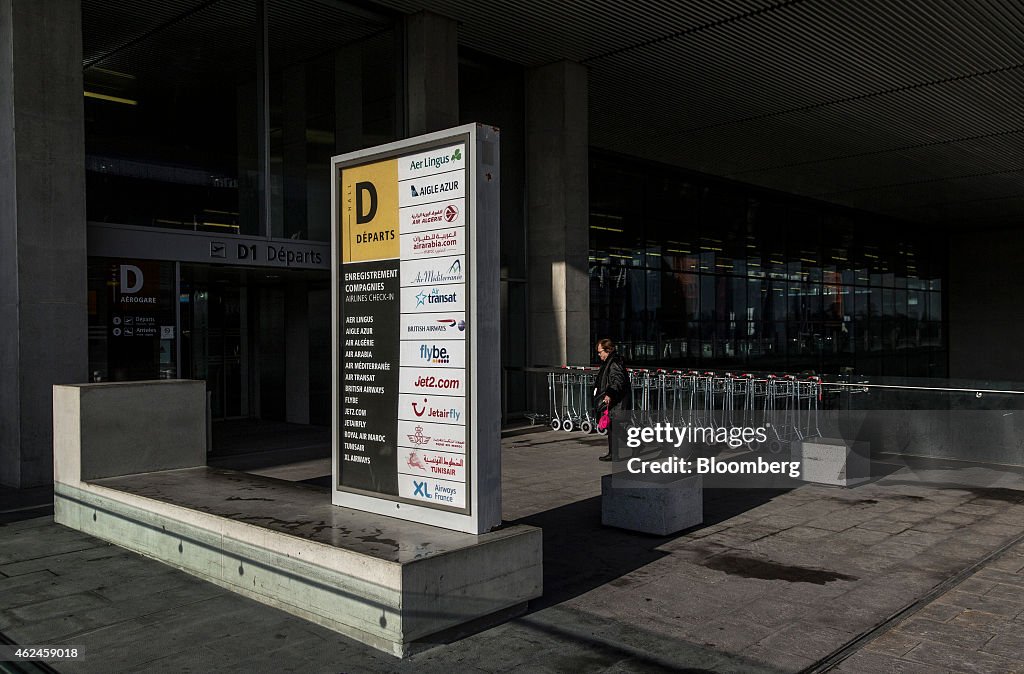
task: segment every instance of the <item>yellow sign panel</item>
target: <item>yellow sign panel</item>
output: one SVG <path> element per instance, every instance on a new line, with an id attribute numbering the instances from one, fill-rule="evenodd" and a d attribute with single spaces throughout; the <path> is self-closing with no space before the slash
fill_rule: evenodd
<path id="1" fill-rule="evenodd" d="M 342 261 L 346 263 L 372 260 L 400 258 L 398 183 L 398 169 L 397 158 L 385 161 L 344 169 L 341 176 L 341 239 Z"/>

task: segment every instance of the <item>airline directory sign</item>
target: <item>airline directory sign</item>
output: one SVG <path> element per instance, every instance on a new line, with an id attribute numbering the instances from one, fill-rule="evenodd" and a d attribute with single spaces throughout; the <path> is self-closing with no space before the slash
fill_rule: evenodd
<path id="1" fill-rule="evenodd" d="M 478 125 L 468 125 L 334 158 L 332 256 L 334 339 L 333 504 L 473 533 L 482 533 L 500 524 L 500 380 L 498 342 L 498 130 Z"/>

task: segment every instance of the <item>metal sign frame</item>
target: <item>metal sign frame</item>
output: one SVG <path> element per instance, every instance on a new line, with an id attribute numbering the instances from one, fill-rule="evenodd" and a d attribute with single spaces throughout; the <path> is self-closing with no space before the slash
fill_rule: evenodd
<path id="1" fill-rule="evenodd" d="M 501 402 L 500 354 L 499 203 L 499 130 L 483 125 L 471 124 L 332 157 L 332 226 L 331 233 L 332 323 L 332 504 L 475 534 L 485 533 L 501 524 L 500 406 Z M 386 493 L 344 484 L 343 445 L 348 435 L 343 424 L 345 405 L 345 283 L 342 272 L 344 250 L 341 239 L 344 209 L 342 187 L 346 171 L 371 171 L 393 160 L 405 160 L 460 143 L 465 147 L 464 246 L 465 373 L 463 415 L 465 422 L 465 508 L 458 508 L 403 496 L 398 493 Z M 398 435 L 394 446 L 379 445 L 374 456 L 382 462 L 393 451 L 396 485 L 400 482 Z M 400 386 L 384 395 L 396 398 L 394 414 L 386 419 L 374 418 L 373 423 L 399 425 Z M 399 251 L 399 287 L 405 263 Z M 401 297 L 394 299 L 401 326 Z M 395 222 L 394 237 L 401 240 L 400 222 Z M 376 259 L 368 258 L 347 264 L 376 263 Z M 401 354 L 390 367 L 403 368 Z M 399 333 L 398 353 L 403 349 Z"/>

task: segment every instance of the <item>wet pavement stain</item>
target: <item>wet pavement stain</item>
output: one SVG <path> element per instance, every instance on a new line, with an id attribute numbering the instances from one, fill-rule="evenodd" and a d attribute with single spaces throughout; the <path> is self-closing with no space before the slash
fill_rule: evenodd
<path id="1" fill-rule="evenodd" d="M 273 502 L 277 500 L 270 498 L 254 497 L 246 497 L 232 496 L 225 499 L 227 501 L 260 501 Z"/>
<path id="2" fill-rule="evenodd" d="M 765 580 L 779 580 L 792 583 L 800 582 L 821 585 L 838 580 L 849 581 L 860 580 L 856 577 L 833 571 L 784 564 L 732 554 L 721 554 L 707 560 L 702 564 L 707 568 L 723 572 L 730 575 Z"/>

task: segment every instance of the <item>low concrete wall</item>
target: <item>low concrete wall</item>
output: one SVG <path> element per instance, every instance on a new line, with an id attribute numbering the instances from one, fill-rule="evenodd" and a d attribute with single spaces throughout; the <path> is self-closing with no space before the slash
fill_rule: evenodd
<path id="1" fill-rule="evenodd" d="M 205 382 L 191 380 L 161 380 L 135 382 L 63 385 L 53 386 L 54 450 L 54 481 L 74 485 L 86 480 L 171 469 L 205 466 L 206 460 Z"/>
<path id="2" fill-rule="evenodd" d="M 238 593 L 297 615 L 399 657 L 432 643 L 425 638 L 463 629 L 467 624 L 492 621 L 525 610 L 526 602 L 542 594 L 542 530 L 520 524 L 478 536 L 453 532 L 332 506 L 329 497 L 304 485 L 206 468 L 205 384 L 199 380 L 54 386 L 54 521 L 163 562 Z M 311 519 L 331 529 L 338 520 L 337 537 L 321 540 L 259 525 L 285 517 L 294 515 L 297 528 Z M 242 518 L 233 500 L 260 488 L 261 499 L 243 498 L 262 510 Z M 411 558 L 389 559 L 388 546 L 417 552 Z M 382 542 L 365 550 L 366 532 Z M 226 501 L 233 505 L 219 514 L 209 510 Z M 183 482 L 171 499 L 167 484 Z"/>

